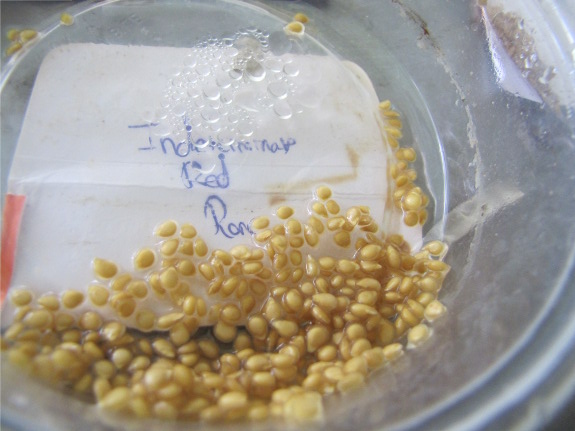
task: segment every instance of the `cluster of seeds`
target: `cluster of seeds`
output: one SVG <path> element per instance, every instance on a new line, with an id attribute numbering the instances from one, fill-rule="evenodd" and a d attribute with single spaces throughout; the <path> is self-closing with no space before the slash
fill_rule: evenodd
<path id="1" fill-rule="evenodd" d="M 6 56 L 11 56 L 22 49 L 25 45 L 36 39 L 38 34 L 36 30 L 32 29 L 25 29 L 21 30 L 17 29 L 11 29 L 7 31 L 6 36 L 10 42 L 9 46 L 5 50 Z"/>
<path id="2" fill-rule="evenodd" d="M 301 13 L 294 14 L 294 16 L 292 21 L 285 26 L 284 30 L 286 34 L 300 37 L 304 35 L 305 31 L 305 24 L 310 20 L 305 14 Z"/>
<path id="3" fill-rule="evenodd" d="M 116 263 L 99 257 L 92 262 L 95 281 L 84 290 L 69 290 L 59 295 L 47 293 L 37 298 L 25 289 L 10 289 L 10 300 L 16 308 L 12 325 L 3 333 L 1 346 L 9 360 L 45 380 L 95 401 L 101 409 L 147 417 L 211 421 L 281 417 L 298 422 L 323 418 L 322 395 L 348 392 L 363 386 L 370 371 L 400 357 L 405 347 L 417 347 L 428 339 L 431 329 L 426 325 L 445 313 L 445 308 L 436 297 L 449 268 L 443 261 L 447 248 L 442 242 L 432 241 L 415 254 L 401 235 L 383 233 L 366 205 L 342 209 L 327 186 L 319 186 L 309 204 L 307 221 L 297 219 L 293 207 L 278 207 L 273 217 L 261 216 L 252 220 L 253 244 L 235 246 L 229 250 L 211 250 L 192 225 L 168 220 L 155 228 L 156 246 L 142 248 L 133 255 L 133 270 L 123 272 Z M 386 130 L 398 159 L 392 175 L 403 194 L 397 202 L 407 218 L 416 211 L 419 224 L 427 198 L 409 177 L 407 182 L 398 182 L 401 175 L 408 176 L 407 164 L 416 158 L 412 149 L 398 149 L 401 123 L 387 101 L 379 105 L 386 120 Z"/>
<path id="4" fill-rule="evenodd" d="M 33 29 L 11 29 L 7 31 L 6 36 L 10 43 L 8 47 L 6 48 L 5 53 L 8 57 L 13 55 L 29 43 L 37 38 L 38 32 Z M 60 22 L 62 25 L 69 26 L 73 24 L 74 20 L 73 16 L 65 12 L 60 15 Z"/>
<path id="5" fill-rule="evenodd" d="M 352 207 L 343 213 L 327 187 L 319 187 L 311 206 L 312 214 L 305 224 L 293 218 L 293 209 L 284 205 L 275 212 L 280 222 L 272 226 L 269 217 L 257 217 L 252 224 L 256 246 L 239 246 L 210 252 L 191 224 L 179 225 L 170 220 L 157 227 L 158 249 L 141 249 L 133 255 L 134 273 L 121 272 L 113 262 L 96 258 L 92 264 L 98 282 L 89 286 L 86 295 L 80 291 L 67 291 L 58 296 L 49 293 L 34 300 L 30 291 L 12 289 L 10 299 L 17 308 L 13 323 L 1 338 L 10 360 L 47 380 L 95 399 L 104 410 L 127 411 L 141 417 L 213 420 L 281 416 L 297 420 L 321 418 L 321 395 L 361 388 L 370 371 L 399 356 L 404 349 L 398 338 L 407 333 L 408 345 L 418 346 L 428 338 L 429 330 L 422 320 L 432 321 L 445 311 L 435 297 L 449 268 L 441 259 L 446 247 L 438 241 L 426 245 L 422 251 L 411 255 L 408 244 L 399 235 L 382 236 L 367 207 Z M 140 304 L 148 297 L 171 304 L 170 311 L 160 316 Z M 336 258 L 331 255 L 313 254 L 313 250 L 321 250 L 323 241 L 349 253 L 347 257 Z M 204 283 L 205 299 L 191 293 L 192 279 Z M 76 312 L 87 298 L 92 306 L 87 311 Z M 115 312 L 115 318 L 105 318 L 105 310 Z M 138 278 L 137 273 L 148 270 L 146 278 Z M 124 322 L 134 317 L 133 326 Z"/>
<path id="6" fill-rule="evenodd" d="M 416 160 L 416 151 L 412 148 L 400 148 L 398 140 L 402 137 L 402 124 L 399 113 L 392 109 L 391 101 L 387 100 L 379 103 L 379 110 L 384 122 L 384 127 L 390 147 L 395 150 L 396 163 L 392 164 L 390 167 L 389 177 L 395 182 L 395 190 L 393 194 L 393 201 L 395 206 L 403 211 L 403 217 L 404 223 L 408 226 L 422 225 L 426 222 L 428 215 L 426 208 L 429 203 L 429 199 L 422 189 L 414 184 L 417 177 L 417 172 L 408 165 Z"/>

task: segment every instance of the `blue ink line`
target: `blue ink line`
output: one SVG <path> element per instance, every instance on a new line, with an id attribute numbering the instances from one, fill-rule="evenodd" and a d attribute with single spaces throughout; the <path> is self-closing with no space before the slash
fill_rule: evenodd
<path id="1" fill-rule="evenodd" d="M 225 154 L 219 154 L 218 157 L 221 163 L 222 172 L 219 174 L 206 174 L 202 172 L 202 165 L 196 161 L 186 161 L 182 163 L 181 177 L 185 187 L 189 189 L 193 188 L 194 184 L 196 184 L 209 188 L 227 189 L 230 184 L 230 177 L 225 162 Z M 193 171 L 200 171 L 194 178 L 193 176 Z"/>
<path id="2" fill-rule="evenodd" d="M 128 128 L 132 129 L 143 128 L 155 127 L 160 123 L 145 123 L 147 124 L 132 125 L 128 125 Z"/>
<path id="3" fill-rule="evenodd" d="M 215 235 L 221 234 L 227 238 L 230 239 L 240 235 L 253 234 L 253 232 L 250 228 L 248 223 L 243 222 L 235 223 L 225 221 L 228 212 L 226 203 L 218 195 L 210 195 L 206 200 L 204 206 L 204 215 L 206 219 L 212 219 L 215 229 Z"/>

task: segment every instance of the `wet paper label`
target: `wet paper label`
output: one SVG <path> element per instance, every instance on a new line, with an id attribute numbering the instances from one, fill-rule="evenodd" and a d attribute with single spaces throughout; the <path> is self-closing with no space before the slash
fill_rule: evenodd
<path id="1" fill-rule="evenodd" d="M 44 292 L 83 288 L 92 280 L 90 263 L 95 256 L 110 259 L 129 269 L 134 250 L 154 244 L 153 226 L 167 219 L 193 223 L 212 250 L 251 242 L 250 220 L 261 215 L 270 215 L 279 205 L 288 204 L 296 209 L 295 217 L 306 219 L 307 205 L 316 186 L 326 184 L 333 188 L 342 207 L 369 203 L 375 220 L 382 220 L 388 194 L 386 178 L 389 153 L 378 122 L 376 93 L 338 60 L 328 56 L 286 54 L 276 57 L 272 53 L 225 47 L 176 48 L 75 44 L 58 47 L 46 57 L 39 72 L 25 118 L 9 180 L 9 193 L 27 196 L 15 261 L 12 284 Z"/>

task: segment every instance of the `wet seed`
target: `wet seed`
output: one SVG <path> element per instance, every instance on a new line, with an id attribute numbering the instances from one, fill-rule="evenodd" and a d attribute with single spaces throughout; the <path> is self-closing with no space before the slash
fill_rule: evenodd
<path id="1" fill-rule="evenodd" d="M 65 292 L 64 292 L 61 298 L 61 302 L 64 307 L 71 309 L 75 308 L 81 304 L 84 300 L 84 295 L 81 291 L 70 290 Z"/>
<path id="2" fill-rule="evenodd" d="M 102 279 L 110 279 L 114 277 L 117 273 L 118 269 L 116 264 L 108 260 L 98 258 L 94 258 L 92 265 L 94 273 L 96 276 Z"/>

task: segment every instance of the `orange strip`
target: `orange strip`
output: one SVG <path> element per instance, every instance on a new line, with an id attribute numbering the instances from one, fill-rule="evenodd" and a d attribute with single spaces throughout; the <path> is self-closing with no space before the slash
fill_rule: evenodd
<path id="1" fill-rule="evenodd" d="M 20 227 L 21 220 L 25 202 L 25 196 L 21 195 L 6 194 L 3 221 L 1 243 L 0 268 L 0 305 L 2 304 L 9 288 L 12 275 L 16 248 Z"/>

